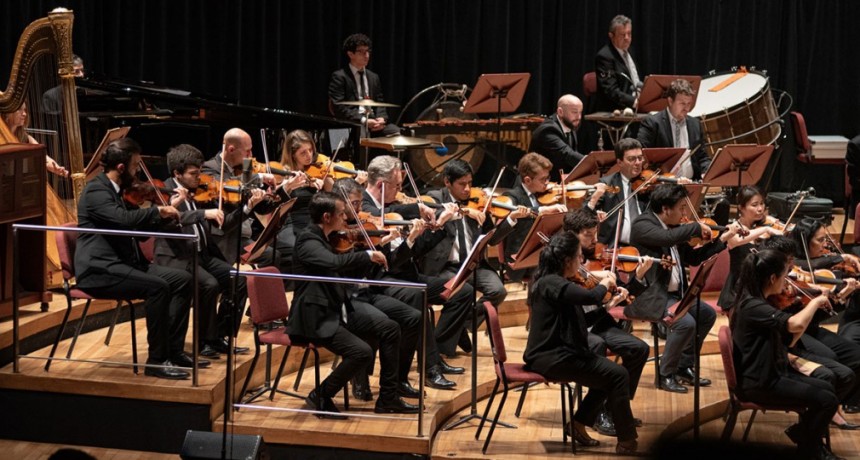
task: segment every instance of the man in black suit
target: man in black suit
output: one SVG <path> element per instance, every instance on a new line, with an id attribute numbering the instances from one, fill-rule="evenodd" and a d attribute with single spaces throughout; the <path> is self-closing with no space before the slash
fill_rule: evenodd
<path id="1" fill-rule="evenodd" d="M 236 292 L 235 303 L 232 294 L 233 279 L 230 275 L 231 265 L 227 263 L 211 234 L 211 224 L 224 225 L 224 212 L 207 203 L 196 203 L 193 196 L 200 182 L 200 167 L 204 159 L 202 153 L 191 145 L 183 144 L 170 149 L 166 156 L 168 168 L 172 173 L 173 177 L 165 181 L 165 186 L 178 192 L 180 198 L 174 202 L 181 215 L 182 233 L 198 235 L 199 241 L 196 248 L 191 248 L 187 242 L 169 239 L 156 239 L 154 251 L 155 262 L 163 266 L 190 271 L 194 249 L 198 254 L 198 266 L 197 277 L 200 310 L 198 330 L 201 356 L 216 359 L 228 352 L 228 342 L 224 338 L 230 334 L 236 335 L 247 295 L 245 278 L 236 279 Z M 219 294 L 221 298 L 220 307 L 216 310 Z M 241 347 L 239 352 L 247 352 L 249 348 Z"/>
<path id="2" fill-rule="evenodd" d="M 611 20 L 608 34 L 610 42 L 598 51 L 595 61 L 595 68 L 598 86 L 595 105 L 595 111 L 608 111 L 621 110 L 634 107 L 638 95 L 638 91 L 642 86 L 639 71 L 629 51 L 632 40 L 632 22 L 630 18 L 619 14 Z"/>
<path id="3" fill-rule="evenodd" d="M 373 359 L 373 349 L 363 338 L 378 343 L 381 367 L 379 383 L 380 394 L 375 407 L 377 413 L 417 413 L 418 407 L 403 401 L 398 395 L 398 365 L 400 358 L 401 330 L 394 320 L 366 313 L 375 307 L 350 297 L 346 285 L 301 281 L 296 283 L 294 301 L 286 331 L 294 340 L 314 343 L 342 356 L 343 360 L 307 398 L 307 403 L 318 410 L 338 412 L 331 398 L 339 392 L 349 379 L 368 367 Z M 322 277 L 341 276 L 344 272 L 370 271 L 374 264 L 387 265 L 387 258 L 382 252 L 374 250 L 336 254 L 328 240 L 330 233 L 344 230 L 347 218 L 344 199 L 329 192 L 320 191 L 311 199 L 309 209 L 312 225 L 297 236 L 293 262 L 296 274 Z"/>
<path id="4" fill-rule="evenodd" d="M 371 39 L 363 34 L 353 34 L 346 38 L 343 45 L 343 50 L 350 61 L 347 66 L 332 73 L 329 85 L 329 97 L 335 117 L 348 120 L 363 125 L 371 137 L 397 134 L 401 131 L 397 125 L 389 123 L 390 119 L 385 107 L 364 107 L 341 105 L 337 104 L 338 102 L 368 99 L 378 102 L 384 102 L 381 82 L 378 74 L 366 68 L 369 62 L 372 45 Z"/>
<path id="5" fill-rule="evenodd" d="M 729 226 L 727 232 L 695 249 L 687 242 L 694 237 L 701 237 L 705 240 L 711 239 L 711 230 L 707 225 L 695 222 L 681 225 L 681 219 L 688 215 L 687 191 L 683 185 L 662 184 L 651 193 L 649 208 L 634 221 L 631 232 L 631 241 L 643 256 L 650 256 L 660 259 L 667 255 L 677 263 L 669 271 L 656 264 L 646 275 L 647 289 L 625 310 L 626 316 L 656 319 L 666 317 L 668 307 L 679 301 L 688 287 L 685 269 L 688 265 L 697 265 L 726 248 L 725 242 L 735 234 L 737 228 L 735 224 Z M 692 385 L 694 381 L 693 362 L 693 346 L 700 350 L 716 318 L 714 307 L 702 302 L 698 308 L 694 305 L 685 316 L 675 322 L 668 329 L 666 342 L 660 365 L 660 388 L 671 392 L 686 393 L 687 389 L 682 384 Z M 699 381 L 702 386 L 710 385 L 710 380 L 700 377 Z M 695 322 L 699 321 L 699 336 L 695 337 Z"/>
<path id="6" fill-rule="evenodd" d="M 591 197 L 587 206 L 602 213 L 607 213 L 621 203 L 634 191 L 631 182 L 640 176 L 646 163 L 646 159 L 643 154 L 641 144 L 635 139 L 625 138 L 620 140 L 614 147 L 617 162 L 620 167 L 619 171 L 601 178 L 599 183 L 618 188 L 619 192 L 615 193 L 605 193 L 606 187 L 597 190 Z M 621 229 L 620 243 L 626 245 L 630 244 L 630 231 L 633 221 L 643 212 L 647 209 L 647 195 L 641 192 L 626 202 L 622 210 L 624 218 Z M 598 239 L 602 243 L 608 245 L 614 244 L 619 212 L 607 216 L 600 226 Z"/>
<path id="7" fill-rule="evenodd" d="M 667 91 L 668 106 L 666 110 L 658 112 L 649 116 L 643 120 L 639 128 L 637 138 L 644 148 L 672 147 L 688 149 L 686 153 L 671 172 L 680 177 L 684 177 L 694 180 L 701 180 L 711 163 L 711 159 L 702 147 L 703 142 L 701 125 L 699 119 L 686 115 L 692 108 L 695 91 L 687 80 L 677 79 L 671 83 Z"/>
<path id="8" fill-rule="evenodd" d="M 563 169 L 568 172 L 574 168 L 585 156 L 577 150 L 577 136 L 576 132 L 579 127 L 582 115 L 583 105 L 582 101 L 574 95 L 565 94 L 558 100 L 556 113 L 545 120 L 533 133 L 531 142 L 529 146 L 529 152 L 536 152 L 548 158 L 552 162 L 552 166 L 550 177 L 552 181 L 559 181 L 559 169 Z"/>
<path id="9" fill-rule="evenodd" d="M 192 276 L 186 271 L 149 264 L 133 237 L 81 233 L 78 238 L 75 259 L 77 287 L 96 297 L 116 297 L 145 299 L 145 305 L 149 354 L 146 364 L 164 366 L 145 368 L 146 375 L 169 379 L 186 379 L 190 374 L 176 366 L 190 367 L 193 361 L 184 351 L 184 346 L 191 295 Z M 140 167 L 140 146 L 128 137 L 110 143 L 101 160 L 104 171 L 87 184 L 78 204 L 78 224 L 80 228 L 149 231 L 162 231 L 163 225 L 179 218 L 179 213 L 174 206 L 154 206 L 142 209 L 125 202 L 122 196 L 122 191 L 130 187 Z"/>

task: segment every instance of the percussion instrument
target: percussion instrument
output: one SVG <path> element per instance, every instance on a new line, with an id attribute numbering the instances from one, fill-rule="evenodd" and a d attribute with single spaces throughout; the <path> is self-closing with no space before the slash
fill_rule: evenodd
<path id="1" fill-rule="evenodd" d="M 399 105 L 388 103 L 375 101 L 371 99 L 362 99 L 355 101 L 343 101 L 334 103 L 337 105 L 353 106 L 372 107 L 399 107 Z"/>

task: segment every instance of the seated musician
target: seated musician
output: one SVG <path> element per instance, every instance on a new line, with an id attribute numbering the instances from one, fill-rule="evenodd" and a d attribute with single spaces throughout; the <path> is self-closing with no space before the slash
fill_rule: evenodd
<path id="1" fill-rule="evenodd" d="M 757 186 L 742 186 L 737 193 L 738 216 L 737 220 L 744 228 L 749 229 L 749 233 L 745 236 L 737 234 L 727 241 L 727 245 L 730 255 L 730 269 L 720 294 L 718 305 L 724 310 L 728 310 L 733 303 L 736 295 L 735 282 L 740 271 L 741 264 L 757 243 L 773 236 L 779 236 L 783 234 L 782 230 L 770 225 L 763 225 L 767 212 L 764 193 Z"/>
<path id="2" fill-rule="evenodd" d="M 529 303 L 531 307 L 531 326 L 523 358 L 526 369 L 540 374 L 552 381 L 573 381 L 589 388 L 570 426 L 563 427 L 581 444 L 592 446 L 600 444 L 590 437 L 585 427 L 593 425 L 604 401 L 614 420 L 618 441 L 616 452 L 620 454 L 632 454 L 636 452 L 638 435 L 630 404 L 630 378 L 625 368 L 591 351 L 588 344 L 585 314 L 581 306 L 600 303 L 609 289 L 614 288 L 614 276 L 607 276 L 593 289 L 588 290 L 569 280 L 575 277 L 579 270 L 581 255 L 579 240 L 574 233 L 561 231 L 552 236 L 547 246 L 541 251 L 539 265 L 529 291 Z M 628 294 L 622 287 L 611 302 L 617 303 Z"/>
<path id="3" fill-rule="evenodd" d="M 656 316 L 666 317 L 670 306 L 680 301 L 688 285 L 685 268 L 689 265 L 698 265 L 711 256 L 725 249 L 725 241 L 732 237 L 736 231 L 736 223 L 731 226 L 717 238 L 712 238 L 711 228 L 700 222 L 682 223 L 688 212 L 687 190 L 681 185 L 662 184 L 651 191 L 649 209 L 641 214 L 633 223 L 631 231 L 631 243 L 637 247 L 641 255 L 659 258 L 669 256 L 676 262 L 671 270 L 665 270 L 661 267 L 652 267 L 646 276 L 648 287 L 631 305 L 655 309 Z M 698 309 L 694 304 L 686 314 L 668 328 L 665 348 L 660 363 L 660 388 L 669 392 L 686 393 L 687 389 L 683 384 L 690 385 L 694 383 L 693 359 L 694 347 L 700 350 L 716 318 L 713 308 L 705 302 L 701 302 Z M 702 237 L 707 243 L 695 249 L 687 243 L 693 237 Z M 700 386 L 708 386 L 712 381 L 699 377 Z M 696 320 L 699 324 L 699 336 L 694 338 Z"/>
<path id="4" fill-rule="evenodd" d="M 448 235 L 443 230 L 416 234 L 410 233 L 406 240 L 406 247 L 410 249 L 412 256 L 409 264 L 392 267 L 388 274 L 390 278 L 427 284 L 427 303 L 444 306 L 432 333 L 433 341 L 429 340 L 426 352 L 428 371 L 425 383 L 431 387 L 441 389 L 451 388 L 456 384 L 444 378 L 444 374 L 459 374 L 464 372 L 463 368 L 450 366 L 442 359 L 441 354 L 454 357 L 474 302 L 474 289 L 468 282 L 458 292 L 446 297 L 445 285 L 451 277 L 447 275 L 430 275 L 418 268 L 416 261 Z M 447 223 L 452 216 L 445 216 L 459 211 L 459 207 L 451 203 L 442 205 L 438 222 L 432 209 L 422 204 L 414 203 L 410 204 L 396 203 L 395 198 L 403 183 L 402 163 L 395 157 L 383 155 L 374 158 L 368 166 L 369 186 L 364 192 L 362 210 L 378 216 L 384 203 L 385 210 L 394 210 L 411 215 L 410 219 L 417 219 L 421 213 L 419 207 L 429 210 L 433 220 L 424 227 Z M 388 287 L 384 290 L 386 294 L 401 300 L 417 309 L 423 309 L 424 303 L 421 293 L 413 289 Z M 385 196 L 381 194 L 385 184 Z"/>
<path id="5" fill-rule="evenodd" d="M 197 281 L 200 310 L 199 314 L 198 337 L 201 346 L 200 355 L 208 358 L 217 359 L 228 352 L 228 341 L 224 338 L 231 334 L 235 336 L 247 296 L 245 278 L 237 279 L 235 302 L 232 293 L 233 280 L 230 274 L 231 265 L 225 261 L 211 234 L 211 226 L 224 224 L 224 213 L 211 203 L 196 203 L 193 196 L 200 182 L 200 167 L 204 160 L 202 153 L 191 145 L 183 144 L 170 149 L 166 156 L 168 168 L 173 176 L 165 181 L 165 187 L 179 191 L 180 198 L 174 203 L 180 214 L 181 232 L 198 235 L 199 241 L 196 248 L 198 255 Z M 156 239 L 154 251 L 155 262 L 160 265 L 192 272 L 192 256 L 188 242 L 171 239 Z M 247 352 L 248 348 L 240 348 L 239 351 Z M 219 294 L 221 298 L 218 307 Z"/>
<path id="6" fill-rule="evenodd" d="M 359 289 L 360 298 L 371 304 L 400 325 L 402 333 L 401 350 L 401 365 L 399 371 L 401 396 L 417 397 L 418 393 L 409 383 L 408 376 L 419 336 L 422 312 L 424 308 L 422 291 L 395 287 L 372 286 L 367 289 Z M 384 273 L 377 267 L 371 272 L 349 274 L 353 277 L 397 281 L 427 282 L 428 278 L 419 276 L 414 260 L 431 247 L 443 236 L 442 232 L 426 232 L 427 225 L 422 219 L 414 219 L 410 221 L 408 234 L 402 239 L 399 228 L 392 228 L 376 247 L 388 257 L 388 270 Z M 445 379 L 444 373 L 459 374 L 464 373 L 464 368 L 448 366 L 440 356 L 434 333 L 435 328 L 432 319 L 425 322 L 427 342 L 426 352 L 428 365 L 425 384 L 433 388 L 448 389 L 456 386 L 455 382 Z M 363 188 L 351 177 L 336 180 L 333 190 L 337 196 L 346 196 L 357 212 L 362 212 Z M 471 298 L 460 295 L 451 303 L 444 300 L 441 322 L 447 322 L 452 313 L 462 315 L 471 305 Z M 428 299 L 439 300 L 439 294 L 444 287 L 444 280 L 429 281 L 431 292 Z M 445 222 L 456 214 L 457 209 L 452 206 L 440 215 L 440 222 Z M 406 349 L 407 339 L 411 339 L 411 346 Z"/>
<path id="7" fill-rule="evenodd" d="M 607 349 L 622 358 L 622 365 L 628 371 L 630 387 L 629 392 L 631 400 L 634 396 L 650 350 L 648 344 L 629 333 L 611 316 L 603 305 L 582 305 L 589 330 L 588 338 L 590 350 L 599 356 L 606 356 Z M 586 260 L 594 260 L 597 242 L 598 228 L 600 224 L 596 213 L 587 206 L 567 212 L 564 218 L 563 231 L 574 233 L 579 239 L 582 254 Z M 644 258 L 635 271 L 635 275 L 625 287 L 631 295 L 637 295 L 644 290 L 644 276 L 653 264 L 650 258 Z M 593 428 L 602 435 L 615 436 L 615 429 L 611 413 L 604 407 L 599 414 Z M 608 272 L 592 271 L 591 274 L 601 279 L 608 276 Z M 637 419 L 637 426 L 641 426 L 641 421 Z"/>
<path id="8" fill-rule="evenodd" d="M 838 400 L 833 388 L 829 383 L 800 374 L 788 365 L 786 343 L 796 341 L 810 323 L 815 313 L 829 304 L 826 296 L 818 296 L 793 315 L 772 306 L 768 299 L 783 292 L 785 276 L 791 271 L 792 261 L 790 257 L 778 250 L 764 249 L 747 257 L 743 263 L 737 284 L 738 295 L 732 307 L 733 312 L 730 323 L 739 393 L 747 400 L 764 404 L 792 405 L 803 406 L 808 409 L 800 414 L 800 422 L 786 429 L 786 434 L 796 443 L 802 458 L 837 459 L 821 441 L 828 431 L 828 424 L 838 408 Z"/>
<path id="9" fill-rule="evenodd" d="M 528 151 L 538 153 L 549 159 L 552 164 L 550 175 L 552 181 L 560 181 L 559 170 L 562 169 L 568 172 L 574 168 L 585 156 L 577 150 L 578 141 L 576 132 L 580 125 L 583 108 L 582 100 L 571 94 L 565 94 L 558 100 L 556 113 L 545 120 L 533 133 Z"/>
<path id="10" fill-rule="evenodd" d="M 419 407 L 405 402 L 398 396 L 401 331 L 398 323 L 382 315 L 368 315 L 374 307 L 348 295 L 345 285 L 318 282 L 298 281 L 296 287 L 293 304 L 287 326 L 287 331 L 293 340 L 312 343 L 327 348 L 344 359 L 321 384 L 319 389 L 313 390 L 306 399 L 307 404 L 318 410 L 339 412 L 332 399 L 356 373 L 367 369 L 373 359 L 373 349 L 365 340 L 378 343 L 380 358 L 380 392 L 374 411 L 382 413 L 416 413 Z M 375 265 L 387 265 L 386 256 L 381 252 L 374 250 L 336 254 L 328 238 L 333 232 L 344 231 L 347 218 L 346 205 L 344 199 L 329 192 L 318 192 L 311 200 L 309 207 L 312 224 L 297 237 L 293 263 L 296 274 L 324 277 L 341 277 L 343 273 L 368 272 Z"/>
<path id="11" fill-rule="evenodd" d="M 567 209 L 563 204 L 541 206 L 538 200 L 539 196 L 547 191 L 549 179 L 553 165 L 551 161 L 538 153 L 530 152 L 523 156 L 518 163 L 518 170 L 520 177 L 519 184 L 504 193 L 504 195 L 510 197 L 513 205 L 524 206 L 540 214 L 566 213 Z M 504 256 L 508 263 L 513 262 L 513 256 L 518 253 L 536 218 L 529 216 L 518 218 L 518 224 L 504 242 Z M 513 280 L 519 280 L 526 274 L 526 270 L 510 270 L 507 275 Z"/>
<path id="12" fill-rule="evenodd" d="M 134 238 L 83 233 L 78 236 L 75 260 L 77 287 L 96 297 L 145 299 L 148 349 L 147 364 L 165 366 L 145 368 L 145 375 L 168 379 L 186 379 L 190 374 L 177 366 L 190 367 L 193 361 L 184 351 L 188 314 L 192 293 L 191 288 L 192 276 L 186 271 L 148 263 Z M 130 187 L 140 167 L 140 147 L 133 139 L 125 138 L 110 143 L 101 160 L 104 171 L 86 185 L 78 204 L 78 225 L 82 228 L 151 231 L 161 231 L 164 224 L 179 219 L 179 212 L 172 206 L 157 206 L 141 209 L 125 202 L 121 193 Z"/>
<path id="13" fill-rule="evenodd" d="M 637 138 L 644 148 L 670 147 L 683 148 L 692 153 L 683 157 L 672 173 L 679 177 L 684 177 L 694 180 L 701 180 L 711 163 L 711 159 L 703 147 L 702 129 L 700 121 L 696 118 L 687 115 L 692 108 L 695 91 L 687 80 L 677 79 L 671 83 L 667 91 L 668 106 L 666 110 L 658 112 L 649 116 L 643 120 L 639 128 Z"/>
<path id="14" fill-rule="evenodd" d="M 615 243 L 619 212 L 611 211 L 622 211 L 623 217 L 619 242 L 625 245 L 630 245 L 630 231 L 634 220 L 647 209 L 647 195 L 641 192 L 637 193 L 635 197 L 629 198 L 636 188 L 632 186 L 632 182 L 640 177 L 647 161 L 642 151 L 642 146 L 636 139 L 625 138 L 614 144 L 614 149 L 619 171 L 601 178 L 599 183 L 618 188 L 621 192 L 612 194 L 605 194 L 603 189 L 599 189 L 589 198 L 588 207 L 606 215 L 600 227 L 599 236 L 599 242 L 608 245 Z M 623 202 L 622 208 L 616 208 Z"/>
<path id="15" fill-rule="evenodd" d="M 26 132 L 29 125 L 29 114 L 25 101 L 16 111 L 2 114 L 2 120 L 16 139 L 21 143 L 28 144 L 37 144 L 40 143 Z M 60 176 L 65 177 L 69 176 L 69 171 L 64 167 L 58 164 L 50 155 L 46 155 L 46 167 L 47 171 Z"/>

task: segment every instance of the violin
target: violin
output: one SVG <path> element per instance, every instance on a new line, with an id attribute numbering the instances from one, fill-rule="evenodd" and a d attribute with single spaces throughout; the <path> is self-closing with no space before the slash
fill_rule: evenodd
<path id="1" fill-rule="evenodd" d="M 573 208 L 580 207 L 581 203 L 590 192 L 594 192 L 598 187 L 594 185 L 587 185 L 581 181 L 574 181 L 566 183 L 563 188 L 560 184 L 551 182 L 547 184 L 547 190 L 536 194 L 536 198 L 539 204 L 546 206 L 560 203 L 566 201 L 569 208 Z M 612 194 L 620 192 L 620 187 L 616 186 L 607 186 L 604 192 Z"/>
<path id="2" fill-rule="evenodd" d="M 499 219 L 506 218 L 510 213 L 518 208 L 510 197 L 502 195 L 494 196 L 487 206 L 488 196 L 484 190 L 477 188 L 472 188 L 470 192 L 470 197 L 464 207 L 482 211 L 486 208 L 494 218 Z M 531 209 L 530 213 L 533 217 L 537 217 L 537 212 Z"/>
<path id="3" fill-rule="evenodd" d="M 275 181 L 279 183 L 286 177 L 288 176 L 292 177 L 303 173 L 300 172 L 289 170 L 279 162 L 275 161 L 270 161 L 267 163 L 262 163 L 253 158 L 252 163 L 252 171 L 257 174 L 261 174 L 266 173 L 271 174 L 275 177 Z"/>
<path id="4" fill-rule="evenodd" d="M 831 270 L 821 269 L 814 270 L 811 274 L 797 266 L 794 266 L 788 276 L 789 279 L 795 282 L 806 283 L 812 288 L 822 289 L 828 289 L 832 290 L 838 287 L 842 287 L 845 283 L 842 279 L 837 278 Z"/>
<path id="5" fill-rule="evenodd" d="M 816 297 L 821 295 L 823 291 L 803 281 L 793 279 L 788 275 L 785 280 L 785 286 L 782 292 L 775 295 L 769 296 L 767 300 L 776 308 L 782 310 L 796 306 L 801 307 L 806 305 Z M 828 315 L 833 316 L 837 314 L 833 309 L 832 304 L 841 302 L 832 291 L 828 293 L 828 299 L 829 303 L 825 306 L 824 310 Z"/>
<path id="6" fill-rule="evenodd" d="M 127 202 L 135 206 L 140 206 L 146 202 L 157 203 L 163 205 L 168 205 L 174 190 L 166 187 L 163 181 L 154 178 L 151 183 L 137 180 L 134 181 L 132 185 L 123 191 L 123 199 Z"/>
<path id="7" fill-rule="evenodd" d="M 823 255 L 830 255 L 837 254 L 843 256 L 843 261 L 840 262 L 832 266 L 831 269 L 839 271 L 845 277 L 852 277 L 856 278 L 860 274 L 854 264 L 845 258 L 845 254 L 841 249 L 841 248 L 833 239 L 828 232 L 826 235 L 828 240 L 825 243 L 825 250 Z"/>
<path id="8" fill-rule="evenodd" d="M 784 232 L 789 232 L 793 230 L 794 226 L 793 224 L 789 225 L 788 226 L 777 218 L 769 215 L 766 215 L 764 219 L 753 224 L 752 228 L 765 227 L 771 227 L 777 230 L 780 230 Z"/>
<path id="9" fill-rule="evenodd" d="M 304 172 L 311 178 L 316 179 L 323 179 L 330 177 L 335 180 L 341 178 L 354 177 L 358 175 L 358 171 L 352 162 L 344 161 L 332 162 L 327 156 L 318 153 L 316 157 L 316 161 L 306 167 Z"/>
<path id="10" fill-rule="evenodd" d="M 649 182 L 641 191 L 641 193 L 648 193 L 660 183 L 678 183 L 678 178 L 672 174 L 668 173 L 658 173 L 652 170 L 644 169 L 638 177 L 631 179 L 630 186 L 633 189 L 637 189 L 647 182 Z"/>
<path id="11" fill-rule="evenodd" d="M 621 271 L 626 272 L 631 272 L 635 271 L 639 264 L 646 260 L 651 260 L 654 264 L 659 264 L 665 269 L 671 269 L 677 262 L 670 256 L 666 255 L 659 259 L 651 256 L 641 256 L 637 248 L 630 246 L 624 246 L 617 249 L 617 257 L 615 254 L 616 250 L 613 248 L 600 248 L 602 249 L 598 256 L 607 267 L 615 256 L 616 260 L 616 268 Z"/>
<path id="12" fill-rule="evenodd" d="M 579 272 L 575 274 L 570 280 L 574 283 L 588 290 L 594 289 L 602 281 L 584 267 L 580 266 Z M 609 302 L 617 290 L 617 289 L 607 289 L 606 293 L 601 301 L 604 304 Z"/>
<path id="13" fill-rule="evenodd" d="M 355 249 L 369 249 L 365 240 L 362 232 L 358 227 L 364 228 L 364 233 L 369 236 L 371 242 L 375 247 L 380 244 L 382 238 L 388 235 L 389 231 L 384 229 L 380 229 L 375 223 L 370 220 L 366 220 L 358 224 L 352 224 L 345 230 L 331 233 L 329 236 L 329 242 L 337 253 L 344 253 L 349 252 Z"/>
<path id="14" fill-rule="evenodd" d="M 241 187 L 241 182 L 238 178 L 222 182 L 217 180 L 212 176 L 205 174 L 200 174 L 200 182 L 197 188 L 193 194 L 193 199 L 199 203 L 206 203 L 218 200 L 222 195 L 223 201 L 234 205 L 241 202 L 241 197 L 240 193 Z"/>
<path id="15" fill-rule="evenodd" d="M 433 198 L 427 195 L 422 195 L 418 198 L 406 195 L 404 192 L 401 191 L 396 193 L 395 198 L 395 202 L 402 204 L 413 204 L 420 203 L 434 209 L 443 207 L 442 205 L 435 202 Z"/>

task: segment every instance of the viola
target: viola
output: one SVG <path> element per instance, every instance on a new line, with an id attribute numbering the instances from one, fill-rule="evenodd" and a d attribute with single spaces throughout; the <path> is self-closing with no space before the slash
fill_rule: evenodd
<path id="1" fill-rule="evenodd" d="M 195 202 L 202 203 L 206 203 L 218 200 L 223 193 L 223 201 L 232 204 L 237 204 L 241 202 L 241 197 L 240 193 L 241 187 L 241 182 L 238 178 L 226 181 L 219 181 L 210 176 L 201 174 L 201 180 L 193 195 Z"/>
<path id="2" fill-rule="evenodd" d="M 346 230 L 334 232 L 329 235 L 329 241 L 336 253 L 344 253 L 349 252 L 355 249 L 368 249 L 367 244 L 361 231 L 358 227 L 359 223 L 348 226 Z M 381 239 L 390 233 L 386 230 L 378 228 L 376 224 L 368 220 L 359 224 L 364 228 L 364 232 L 369 236 L 372 243 L 375 247 L 380 244 Z"/>
<path id="3" fill-rule="evenodd" d="M 132 185 L 123 191 L 123 197 L 125 201 L 135 206 L 140 206 L 148 201 L 149 202 L 164 205 L 169 204 L 173 190 L 166 187 L 164 183 L 157 179 L 153 179 L 151 183 L 135 180 Z"/>
<path id="4" fill-rule="evenodd" d="M 560 184 L 551 182 L 547 184 L 547 190 L 543 192 L 536 194 L 536 198 L 539 204 L 547 206 L 548 205 L 558 204 L 566 201 L 569 208 L 574 208 L 579 207 L 587 195 L 598 188 L 594 185 L 587 185 L 581 181 L 574 181 L 566 183 L 563 188 Z M 607 186 L 604 192 L 612 194 L 620 192 L 620 188 L 616 186 Z"/>
<path id="5" fill-rule="evenodd" d="M 326 156 L 322 154 L 317 154 L 317 158 L 315 162 L 306 167 L 305 172 L 310 178 L 319 179 L 330 177 L 335 180 L 340 178 L 355 177 L 358 173 L 353 163 L 348 161 L 339 161 L 334 163 Z"/>
<path id="6" fill-rule="evenodd" d="M 821 290 L 826 289 L 832 290 L 838 287 L 842 287 L 845 283 L 842 279 L 837 278 L 832 271 L 824 269 L 818 269 L 810 273 L 797 266 L 794 266 L 788 276 L 791 280 L 808 284 L 812 288 L 816 288 Z"/>
<path id="7" fill-rule="evenodd" d="M 651 260 L 654 264 L 659 264 L 665 269 L 670 269 L 677 263 L 671 256 L 664 256 L 660 259 L 649 256 L 641 256 L 637 248 L 630 246 L 624 246 L 617 249 L 617 257 L 615 254 L 616 250 L 612 248 L 603 249 L 599 256 L 606 266 L 611 263 L 612 257 L 616 257 L 616 268 L 621 271 L 626 272 L 631 272 L 635 271 L 639 264 L 646 260 Z"/>
<path id="8" fill-rule="evenodd" d="M 713 240 L 719 237 L 720 233 L 726 230 L 726 227 L 718 225 L 713 219 L 707 218 L 702 218 L 697 221 L 706 225 L 711 231 L 709 235 L 703 238 L 698 236 L 692 238 L 687 242 L 692 246 L 697 246 Z M 696 222 L 687 218 L 682 218 L 681 224 Z"/>

